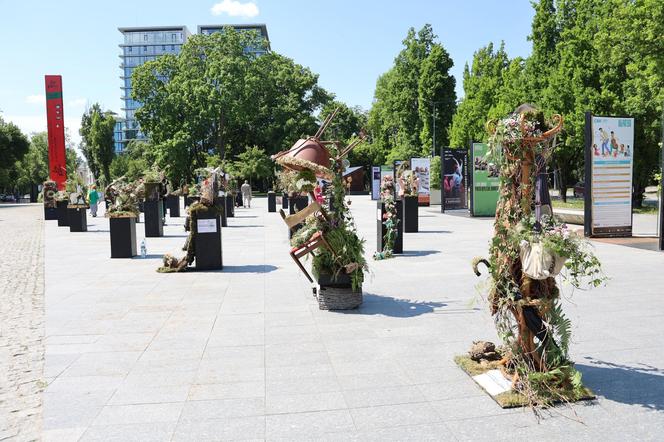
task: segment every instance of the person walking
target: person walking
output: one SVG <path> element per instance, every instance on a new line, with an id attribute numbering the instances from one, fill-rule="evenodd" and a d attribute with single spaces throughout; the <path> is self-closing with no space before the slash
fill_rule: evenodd
<path id="1" fill-rule="evenodd" d="M 97 211 L 99 198 L 99 194 L 96 189 L 96 185 L 93 184 L 90 188 L 89 192 L 88 193 L 88 199 L 90 207 L 91 215 L 94 217 L 98 216 L 97 215 Z"/>
<path id="2" fill-rule="evenodd" d="M 248 182 L 249 181 L 245 180 L 241 187 L 241 192 L 243 200 L 243 207 L 247 207 L 250 208 L 251 199 L 252 195 L 251 187 Z"/>

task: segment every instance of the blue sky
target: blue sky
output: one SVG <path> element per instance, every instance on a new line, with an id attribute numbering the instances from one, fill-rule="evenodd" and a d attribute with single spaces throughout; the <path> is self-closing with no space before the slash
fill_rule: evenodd
<path id="1" fill-rule="evenodd" d="M 533 14 L 529 0 L 498 1 L 480 0 L 451 1 L 447 0 L 374 1 L 350 0 L 315 1 L 295 0 L 163 0 L 61 1 L 0 0 L 0 35 L 4 44 L 0 75 L 0 110 L 4 119 L 14 122 L 26 132 L 45 130 L 44 74 L 62 74 L 63 78 L 65 120 L 74 141 L 78 140 L 80 117 L 87 104 L 99 101 L 107 108 L 120 113 L 119 44 L 121 40 L 118 26 L 186 25 L 194 33 L 198 24 L 243 23 L 266 23 L 273 50 L 288 56 L 320 75 L 319 83 L 349 105 L 360 105 L 367 110 L 371 105 L 376 79 L 391 66 L 409 27 L 420 28 L 429 22 L 455 62 L 453 73 L 457 78 L 457 94 L 462 95 L 461 76 L 464 64 L 471 60 L 474 51 L 490 42 L 498 43 L 504 39 L 509 57 L 528 56 L 532 47 L 527 39 Z"/>

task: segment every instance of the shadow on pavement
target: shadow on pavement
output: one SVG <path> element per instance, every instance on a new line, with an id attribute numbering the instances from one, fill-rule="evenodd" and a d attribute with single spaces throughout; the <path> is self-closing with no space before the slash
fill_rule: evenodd
<path id="1" fill-rule="evenodd" d="M 268 273 L 274 271 L 278 269 L 278 267 L 271 265 L 246 265 L 232 266 L 224 265 L 223 272 L 230 273 Z"/>
<path id="2" fill-rule="evenodd" d="M 394 255 L 398 257 L 400 256 L 403 257 L 418 257 L 431 255 L 440 253 L 440 251 L 438 250 L 423 250 L 419 251 L 405 251 L 401 254 Z"/>
<path id="3" fill-rule="evenodd" d="M 647 364 L 640 364 L 633 366 L 613 363 L 586 357 L 587 361 L 597 365 L 574 364 L 576 368 L 583 374 L 583 383 L 597 393 L 609 400 L 625 404 L 636 405 L 653 410 L 664 410 L 664 370 Z"/>
<path id="4" fill-rule="evenodd" d="M 400 299 L 368 293 L 363 293 L 363 304 L 357 310 L 341 311 L 336 311 L 340 313 L 368 315 L 381 315 L 407 318 L 433 312 L 437 308 L 444 307 L 448 305 L 442 302 L 422 301 L 416 301 L 405 299 Z"/>

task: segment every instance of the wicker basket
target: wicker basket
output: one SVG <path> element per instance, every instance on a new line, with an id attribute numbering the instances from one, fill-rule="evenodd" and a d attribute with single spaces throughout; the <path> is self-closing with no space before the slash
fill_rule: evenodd
<path id="1" fill-rule="evenodd" d="M 348 310 L 356 308 L 362 304 L 363 297 L 361 291 L 356 292 L 350 287 L 341 287 L 323 286 L 318 288 L 317 295 L 320 310 Z"/>

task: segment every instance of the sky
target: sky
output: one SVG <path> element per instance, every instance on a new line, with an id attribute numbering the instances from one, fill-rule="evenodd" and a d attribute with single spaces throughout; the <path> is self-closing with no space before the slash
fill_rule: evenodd
<path id="1" fill-rule="evenodd" d="M 377 78 L 391 67 L 409 28 L 419 29 L 428 22 L 456 64 L 451 71 L 457 79 L 457 96 L 463 96 L 462 75 L 464 63 L 471 62 L 474 51 L 491 42 L 498 45 L 502 40 L 510 57 L 529 56 L 531 45 L 527 38 L 534 12 L 528 0 L 408 0 L 334 0 L 330 1 L 308 0 L 113 0 L 109 1 L 87 0 L 33 1 L 0 0 L 0 32 L 4 55 L 0 64 L 0 115 L 6 121 L 11 121 L 28 134 L 46 129 L 44 86 L 44 74 L 62 74 L 65 123 L 74 142 L 79 142 L 80 118 L 86 107 L 95 102 L 120 114 L 121 102 L 119 45 L 122 39 L 117 27 L 186 25 L 193 34 L 199 24 L 263 23 L 267 25 L 272 50 L 292 58 L 319 75 L 319 84 L 349 105 L 370 109 Z"/>

